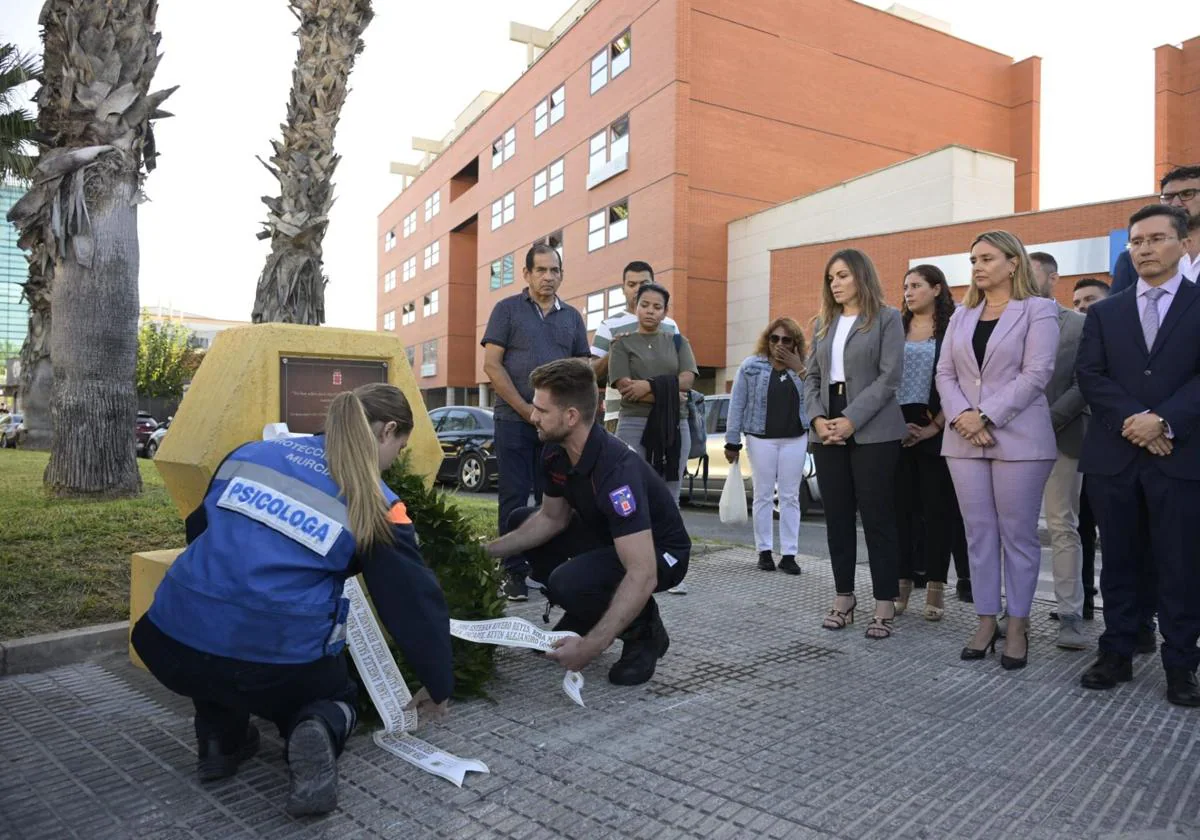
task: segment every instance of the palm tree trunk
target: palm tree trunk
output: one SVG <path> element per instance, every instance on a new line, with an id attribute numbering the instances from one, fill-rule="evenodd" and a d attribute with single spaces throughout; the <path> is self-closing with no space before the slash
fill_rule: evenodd
<path id="1" fill-rule="evenodd" d="M 45 244 L 39 242 L 34 245 L 29 260 L 29 278 L 22 288 L 29 305 L 29 318 L 27 335 L 20 354 L 21 368 L 18 391 L 26 431 L 21 444 L 23 448 L 46 451 L 50 450 L 53 437 L 50 410 L 53 382 L 53 372 L 50 353 L 51 320 L 50 297 L 53 269 Z"/>
<path id="2" fill-rule="evenodd" d="M 53 279 L 31 269 L 31 305 L 38 306 L 48 297 L 54 330 L 45 319 L 27 349 L 34 383 L 45 376 L 44 358 L 37 357 L 48 343 L 53 372 L 50 411 L 52 433 L 51 456 L 44 477 L 46 488 L 60 496 L 121 496 L 139 493 L 142 486 L 135 456 L 136 370 L 139 259 L 136 209 L 145 172 L 154 166 L 155 153 L 151 120 L 169 116 L 158 107 L 174 90 L 148 92 L 159 59 L 155 23 L 157 0 L 46 0 L 40 16 L 44 46 L 42 86 L 38 93 L 38 141 L 41 151 L 30 190 L 8 214 L 21 232 L 20 245 L 33 253 L 33 267 L 53 265 Z"/>
<path id="3" fill-rule="evenodd" d="M 373 16 L 370 0 L 290 0 L 290 8 L 299 21 L 299 47 L 282 142 L 272 140 L 273 156 L 265 166 L 280 183 L 280 197 L 262 197 L 270 212 L 259 238 L 270 238 L 272 248 L 258 283 L 252 318 L 255 323 L 278 322 L 318 325 L 325 321 L 322 243 L 333 198 L 333 174 L 339 159 L 333 149 L 336 125 L 348 91 L 348 81 L 356 57 L 363 49 L 362 35 Z"/>
<path id="4" fill-rule="evenodd" d="M 137 343 L 139 250 L 136 207 L 138 171 L 120 165 L 116 153 L 100 161 L 93 170 L 88 209 L 96 248 L 90 267 L 70 258 L 58 262 L 51 305 L 59 328 L 51 333 L 53 368 L 52 422 L 55 436 L 43 484 L 55 495 L 136 495 L 142 488 L 135 447 L 137 399 L 135 381 Z"/>

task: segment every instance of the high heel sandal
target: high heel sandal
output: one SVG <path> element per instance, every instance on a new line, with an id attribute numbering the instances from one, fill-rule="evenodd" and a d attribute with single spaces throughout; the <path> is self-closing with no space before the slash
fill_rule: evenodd
<path id="1" fill-rule="evenodd" d="M 848 610 L 843 611 L 839 610 L 835 607 L 831 609 L 823 620 L 822 627 L 828 630 L 842 630 L 854 622 L 854 614 L 857 604 L 857 599 L 855 593 L 836 593 L 840 597 L 849 597 L 853 600 Z"/>
<path id="2" fill-rule="evenodd" d="M 984 659 L 987 654 L 994 651 L 997 642 L 1001 637 L 997 627 L 994 631 L 990 641 L 984 649 L 977 649 L 973 648 L 968 645 L 963 648 L 960 653 L 960 659 L 967 661 Z"/>
<path id="3" fill-rule="evenodd" d="M 1028 634 L 1027 630 L 1024 634 L 1026 645 L 1026 651 L 1025 655 L 1019 658 L 1006 656 L 1006 654 L 1002 654 L 1000 658 L 1000 663 L 1002 668 L 1007 671 L 1016 670 L 1023 668 L 1027 665 L 1028 655 Z"/>
<path id="4" fill-rule="evenodd" d="M 867 639 L 878 640 L 889 638 L 893 633 L 892 628 L 894 621 L 894 617 L 886 617 L 874 615 L 866 630 L 865 635 Z"/>
<path id="5" fill-rule="evenodd" d="M 895 608 L 895 615 L 898 616 L 904 613 L 908 606 L 909 600 L 914 587 L 914 582 L 910 579 L 901 579 L 899 582 L 899 596 L 894 600 Z"/>
<path id="6" fill-rule="evenodd" d="M 932 581 L 927 583 L 926 594 L 926 601 L 923 613 L 924 620 L 934 622 L 941 621 L 944 615 L 944 593 L 945 583 Z"/>

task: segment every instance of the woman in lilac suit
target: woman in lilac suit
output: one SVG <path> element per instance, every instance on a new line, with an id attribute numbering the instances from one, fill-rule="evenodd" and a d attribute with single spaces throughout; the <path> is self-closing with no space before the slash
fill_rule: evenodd
<path id="1" fill-rule="evenodd" d="M 997 615 L 1000 610 L 1002 557 L 1009 619 L 1001 665 L 1006 671 L 1024 667 L 1027 661 L 1028 620 L 1040 568 L 1041 550 L 1037 528 L 1044 487 L 1056 457 L 1056 442 L 1044 390 L 1054 369 L 1058 336 L 1055 301 L 1039 296 L 1024 246 L 1013 234 L 992 230 L 977 237 L 971 249 L 972 278 L 963 306 L 951 317 L 935 376 L 947 423 L 943 446 L 965 523 L 975 604 L 980 623 L 974 636 L 960 653 L 963 660 L 982 659 L 998 640 Z"/>

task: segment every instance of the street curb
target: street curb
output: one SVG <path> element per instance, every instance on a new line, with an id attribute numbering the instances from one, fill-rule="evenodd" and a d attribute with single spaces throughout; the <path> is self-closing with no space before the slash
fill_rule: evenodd
<path id="1" fill-rule="evenodd" d="M 120 650 L 128 644 L 129 623 L 122 621 L 27 637 L 19 639 L 0 641 L 0 676 L 38 672 L 61 666 L 82 662 L 97 654 Z"/>

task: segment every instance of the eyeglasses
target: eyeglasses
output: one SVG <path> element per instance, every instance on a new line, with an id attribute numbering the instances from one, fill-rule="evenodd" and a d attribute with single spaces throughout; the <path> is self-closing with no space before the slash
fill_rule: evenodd
<path id="1" fill-rule="evenodd" d="M 1162 234 L 1157 234 L 1145 238 L 1139 237 L 1128 241 L 1127 250 L 1133 251 L 1142 247 L 1146 243 L 1155 248 L 1159 247 L 1167 241 L 1177 240 L 1177 237 L 1170 236 Z"/>
<path id="2" fill-rule="evenodd" d="M 1160 195 L 1160 202 L 1164 204 L 1171 204 L 1176 198 L 1183 202 L 1188 202 L 1195 198 L 1200 193 L 1200 189 L 1190 188 L 1174 192 L 1165 192 Z"/>
<path id="3" fill-rule="evenodd" d="M 773 334 L 768 337 L 769 343 L 773 344 L 780 343 L 791 345 L 794 344 L 794 339 L 789 336 L 781 336 Z"/>

